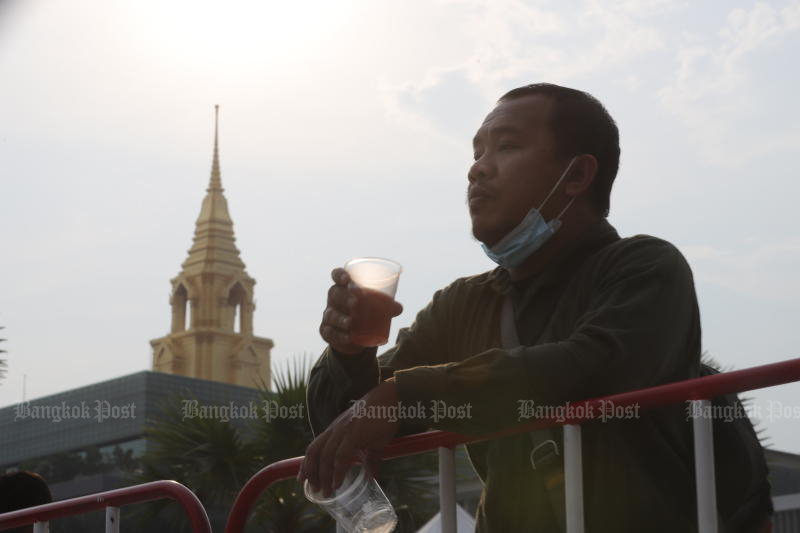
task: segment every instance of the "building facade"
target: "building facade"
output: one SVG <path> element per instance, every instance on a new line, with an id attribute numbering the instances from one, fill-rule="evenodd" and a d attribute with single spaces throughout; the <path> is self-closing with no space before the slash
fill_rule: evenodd
<path id="1" fill-rule="evenodd" d="M 144 430 L 148 422 L 159 415 L 160 410 L 166 402 L 197 399 L 200 404 L 244 407 L 262 401 L 262 392 L 253 388 L 149 371 L 142 371 L 136 373 L 24 402 L 0 409 L 0 472 L 12 470 L 33 460 L 55 457 L 68 452 L 98 451 L 102 455 L 111 455 L 115 448 L 136 458 L 148 448 Z M 60 496 L 69 497 L 77 495 L 66 489 Z"/>

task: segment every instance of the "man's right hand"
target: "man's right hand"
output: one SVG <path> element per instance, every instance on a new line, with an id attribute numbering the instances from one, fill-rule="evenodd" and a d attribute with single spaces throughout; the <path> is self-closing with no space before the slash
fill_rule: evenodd
<path id="1" fill-rule="evenodd" d="M 353 318 L 352 313 L 356 306 L 360 291 L 359 287 L 350 286 L 350 278 L 347 272 L 342 268 L 337 268 L 332 271 L 331 276 L 334 282 L 328 292 L 327 304 L 319 330 L 322 337 L 336 352 L 347 354 L 356 354 L 364 351 L 365 347 L 352 344 L 350 338 L 350 330 L 352 326 Z M 402 313 L 402 305 L 394 301 L 395 307 L 392 311 L 393 317 Z"/>

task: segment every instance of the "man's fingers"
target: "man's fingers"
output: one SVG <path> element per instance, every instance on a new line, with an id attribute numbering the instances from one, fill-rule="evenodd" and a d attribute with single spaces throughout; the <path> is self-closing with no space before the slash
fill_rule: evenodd
<path id="1" fill-rule="evenodd" d="M 307 479 L 316 493 L 320 487 L 319 474 L 320 452 L 329 438 L 329 432 L 324 432 L 307 447 L 303 463 L 302 463 L 298 479 L 302 478 Z"/>
<path id="2" fill-rule="evenodd" d="M 353 463 L 354 458 L 357 451 L 346 434 L 340 442 L 334 456 L 331 490 L 334 491 L 340 487 L 344 479 L 345 475 Z"/>
<path id="3" fill-rule="evenodd" d="M 319 455 L 321 447 L 325 443 L 325 438 L 323 437 L 322 441 L 314 441 L 307 451 L 303 466 L 303 475 L 309 482 L 312 488 L 315 492 L 319 490 L 320 486 L 319 475 Z"/>
<path id="4" fill-rule="evenodd" d="M 339 310 L 339 311 L 349 313 L 355 306 L 357 301 L 356 290 L 355 288 L 350 288 L 334 285 L 329 288 L 327 302 L 327 307 L 333 307 Z"/>
<path id="5" fill-rule="evenodd" d="M 320 328 L 320 333 L 322 337 L 327 343 L 335 348 L 338 347 L 349 347 L 351 346 L 349 334 L 338 330 L 329 326 L 322 325 Z M 346 351 L 352 351 L 348 348 L 345 348 Z M 364 348 L 358 348 L 359 351 Z"/>
<path id="6" fill-rule="evenodd" d="M 323 324 L 330 326 L 342 332 L 346 332 L 349 331 L 352 321 L 352 319 L 350 315 L 341 312 L 334 308 L 328 307 L 323 314 Z"/>
<path id="7" fill-rule="evenodd" d="M 398 316 L 398 315 L 402 314 L 403 310 L 403 305 L 396 301 L 393 301 L 393 306 L 391 310 L 391 316 L 394 317 Z"/>
<path id="8" fill-rule="evenodd" d="M 341 441 L 345 434 L 340 431 L 334 431 L 327 440 L 319 455 L 318 466 L 318 470 L 319 488 L 322 492 L 323 496 L 327 498 L 332 493 L 331 484 L 334 469 L 333 467 L 337 450 Z"/>
<path id="9" fill-rule="evenodd" d="M 345 269 L 340 267 L 334 268 L 331 273 L 331 278 L 337 285 L 341 285 L 346 287 L 349 283 L 350 279 L 349 275 Z"/>

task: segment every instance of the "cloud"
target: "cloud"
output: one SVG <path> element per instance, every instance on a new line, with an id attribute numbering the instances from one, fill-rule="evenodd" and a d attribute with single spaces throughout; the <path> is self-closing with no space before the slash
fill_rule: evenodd
<path id="1" fill-rule="evenodd" d="M 484 94 L 480 86 L 470 78 L 466 69 L 451 69 L 430 72 L 426 78 L 417 84 L 408 83 L 389 92 L 386 96 L 386 104 L 391 114 L 405 121 L 436 132 L 440 132 L 461 143 L 472 135 L 479 125 L 483 115 L 491 105 L 491 99 Z"/>
<path id="2" fill-rule="evenodd" d="M 710 245 L 701 245 L 680 247 L 693 269 L 697 281 L 719 286 L 760 299 L 775 301 L 794 302 L 800 300 L 800 280 L 796 275 L 800 268 L 800 238 L 791 238 L 783 241 L 766 244 L 744 246 L 735 250 L 725 249 Z"/>
<path id="3" fill-rule="evenodd" d="M 546 9 L 515 0 L 442 0 L 439 4 L 469 11 L 469 16 L 453 17 L 461 26 L 443 29 L 448 35 L 436 36 L 440 39 L 457 36 L 468 36 L 466 47 L 458 61 L 445 65 L 431 66 L 418 78 L 387 88 L 385 102 L 391 114 L 404 121 L 432 127 L 449 135 L 464 132 L 464 110 L 475 104 L 485 113 L 487 105 L 511 87 L 542 80 L 561 83 L 628 64 L 666 45 L 660 31 L 647 21 L 657 19 L 658 15 L 675 7 L 664 0 L 603 2 L 588 0 L 578 10 Z M 629 87 L 638 88 L 639 82 L 629 76 L 624 83 Z M 475 126 L 474 117 L 469 117 L 471 131 Z"/>
<path id="4" fill-rule="evenodd" d="M 776 129 L 771 131 L 758 127 L 747 130 L 734 125 L 757 122 L 762 126 L 764 117 L 774 112 L 775 98 L 772 92 L 781 90 L 763 83 L 755 73 L 761 56 L 774 44 L 800 28 L 800 2 L 795 2 L 781 10 L 760 1 L 749 9 L 736 8 L 729 12 L 725 25 L 714 37 L 705 37 L 696 42 L 697 36 L 688 35 L 676 54 L 677 67 L 671 81 L 658 92 L 659 102 L 683 122 L 688 129 L 690 137 L 708 162 L 719 165 L 735 167 L 748 160 L 774 150 L 800 146 L 800 136 L 797 131 Z M 780 72 L 780 77 L 786 79 L 786 72 Z M 795 80 L 787 78 L 789 86 Z"/>

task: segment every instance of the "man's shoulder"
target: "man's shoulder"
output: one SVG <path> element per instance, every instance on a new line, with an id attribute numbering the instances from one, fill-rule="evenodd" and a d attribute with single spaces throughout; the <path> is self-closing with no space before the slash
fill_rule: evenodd
<path id="1" fill-rule="evenodd" d="M 610 267 L 618 267 L 631 264 L 636 265 L 663 265 L 672 268 L 680 268 L 690 271 L 689 265 L 681 251 L 672 243 L 664 239 L 655 236 L 644 234 L 639 234 L 621 238 L 604 247 L 595 256 L 596 261 L 601 262 Z"/>
<path id="2" fill-rule="evenodd" d="M 506 291 L 510 282 L 510 277 L 508 271 L 500 266 L 495 268 L 478 274 L 461 277 L 452 282 L 449 287 L 460 293 L 469 293 L 473 294 L 482 293 L 486 293 L 491 295 L 502 294 Z"/>
<path id="3" fill-rule="evenodd" d="M 669 256 L 682 255 L 678 248 L 673 244 L 666 240 L 652 235 L 644 234 L 639 234 L 631 236 L 620 238 L 609 245 L 609 251 L 616 253 L 649 253 L 658 256 Z"/>
<path id="4" fill-rule="evenodd" d="M 450 286 L 460 286 L 465 285 L 474 286 L 478 286 L 490 284 L 501 274 L 501 268 L 497 267 L 497 268 L 473 275 L 461 277 L 452 282 Z"/>
<path id="5" fill-rule="evenodd" d="M 434 296 L 434 300 L 448 299 L 454 299 L 486 292 L 491 293 L 497 291 L 497 284 L 502 282 L 504 275 L 508 275 L 500 267 L 477 274 L 460 277 L 456 279 L 444 287 L 438 290 Z"/>

